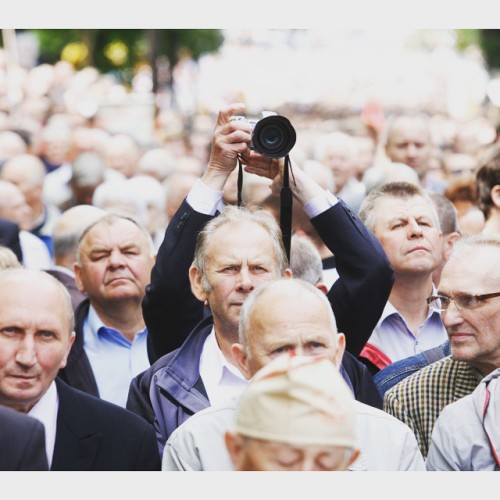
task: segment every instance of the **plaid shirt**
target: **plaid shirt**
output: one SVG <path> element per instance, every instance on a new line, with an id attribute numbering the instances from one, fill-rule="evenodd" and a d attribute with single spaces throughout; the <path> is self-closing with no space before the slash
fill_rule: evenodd
<path id="1" fill-rule="evenodd" d="M 409 426 L 415 435 L 423 456 L 427 456 L 431 438 L 432 429 L 439 414 L 445 406 L 471 393 L 478 385 L 482 378 L 477 371 L 465 362 L 457 361 L 448 356 L 420 370 L 397 384 L 384 395 L 384 410 Z"/>

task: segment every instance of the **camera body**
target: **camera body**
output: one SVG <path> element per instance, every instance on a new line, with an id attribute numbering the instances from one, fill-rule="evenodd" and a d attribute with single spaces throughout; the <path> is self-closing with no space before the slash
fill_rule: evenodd
<path id="1" fill-rule="evenodd" d="M 233 116 L 231 120 L 239 120 L 246 121 L 250 126 L 252 139 L 249 147 L 254 150 L 267 157 L 274 158 L 281 158 L 286 156 L 294 146 L 296 141 L 296 134 L 294 129 L 289 120 L 285 117 L 269 111 L 263 111 L 260 118 L 247 118 L 243 116 Z"/>

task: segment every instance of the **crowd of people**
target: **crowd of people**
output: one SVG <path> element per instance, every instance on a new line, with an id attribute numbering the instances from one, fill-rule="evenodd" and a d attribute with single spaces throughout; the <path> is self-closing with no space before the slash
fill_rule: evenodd
<path id="1" fill-rule="evenodd" d="M 62 62 L 18 72 L 18 97 L 0 86 L 0 470 L 124 470 L 205 471 L 282 470 L 365 471 L 500 470 L 500 307 L 500 138 L 457 123 L 452 135 L 436 125 L 443 122 L 416 109 L 391 114 L 382 128 L 363 121 L 331 120 L 328 130 L 302 118 L 296 120 L 297 143 L 290 153 L 290 187 L 293 197 L 290 258 L 282 234 L 280 192 L 288 172 L 284 158 L 269 158 L 251 147 L 252 132 L 248 121 L 231 119 L 248 113 L 244 103 L 226 104 L 215 117 L 193 117 L 187 133 L 167 121 L 176 119 L 174 111 L 159 111 L 151 140 L 143 143 L 131 133 L 113 131 L 82 103 L 95 102 L 113 91 L 113 82 L 90 67 L 78 71 Z"/>

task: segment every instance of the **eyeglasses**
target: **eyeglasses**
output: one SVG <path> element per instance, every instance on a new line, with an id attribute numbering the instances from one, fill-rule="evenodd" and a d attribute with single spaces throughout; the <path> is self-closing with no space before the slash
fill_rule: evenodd
<path id="1" fill-rule="evenodd" d="M 441 312 L 446 311 L 450 303 L 453 301 L 458 309 L 471 310 L 478 308 L 483 302 L 489 299 L 500 296 L 500 292 L 495 293 L 492 293 L 479 295 L 465 294 L 466 293 L 460 294 L 455 297 L 449 297 L 441 295 L 432 295 L 426 299 L 428 305 L 431 306 Z"/>

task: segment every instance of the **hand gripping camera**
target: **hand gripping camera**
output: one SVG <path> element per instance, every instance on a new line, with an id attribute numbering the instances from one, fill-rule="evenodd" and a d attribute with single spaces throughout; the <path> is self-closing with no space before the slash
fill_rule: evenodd
<path id="1" fill-rule="evenodd" d="M 272 158 L 281 158 L 287 156 L 295 144 L 296 140 L 296 132 L 289 120 L 285 117 L 269 111 L 262 111 L 260 119 L 248 118 L 241 116 L 233 116 L 232 120 L 243 120 L 250 124 L 252 139 L 250 144 L 250 148 L 255 150 L 264 156 Z"/>

